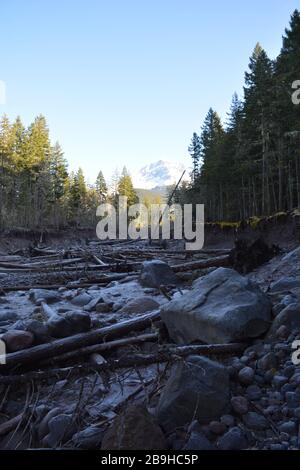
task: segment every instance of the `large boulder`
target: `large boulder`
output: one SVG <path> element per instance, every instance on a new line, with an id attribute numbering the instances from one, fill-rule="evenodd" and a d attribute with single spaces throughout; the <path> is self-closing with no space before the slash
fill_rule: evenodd
<path id="1" fill-rule="evenodd" d="M 160 398 L 157 414 L 159 423 L 168 432 L 172 432 L 175 428 L 183 426 L 195 419 L 202 423 L 208 423 L 224 414 L 228 409 L 230 397 L 229 382 L 229 376 L 225 367 L 216 362 L 204 357 L 198 356 L 190 356 L 186 360 L 176 364 L 166 385 Z"/>
<path id="2" fill-rule="evenodd" d="M 269 328 L 271 321 L 271 303 L 266 295 L 248 279 L 242 276 L 232 269 L 224 268 L 218 268 L 203 278 L 195 281 L 191 290 L 179 298 L 170 302 L 162 307 L 161 315 L 171 337 L 176 342 L 185 344 L 200 341 L 207 343 L 226 343 L 245 340 L 260 336 Z"/>
<path id="3" fill-rule="evenodd" d="M 104 435 L 101 447 L 102 450 L 162 450 L 167 449 L 167 444 L 162 431 L 154 419 L 149 413 L 145 407 L 140 405 L 130 405 L 122 414 L 117 417 Z"/>
<path id="4" fill-rule="evenodd" d="M 143 263 L 141 272 L 140 277 L 140 282 L 144 287 L 157 288 L 163 285 L 175 285 L 179 282 L 175 274 L 167 263 L 159 260 L 151 260 Z"/>

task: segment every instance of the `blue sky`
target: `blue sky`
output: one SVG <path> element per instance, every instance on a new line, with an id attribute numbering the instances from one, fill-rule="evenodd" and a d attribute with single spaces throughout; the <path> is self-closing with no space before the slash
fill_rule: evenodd
<path id="1" fill-rule="evenodd" d="M 293 11 L 300 3 L 292 0 L 255 0 L 244 2 L 233 0 L 180 0 L 124 1 L 80 0 L 1 0 L 0 8 L 1 48 L 0 79 L 6 82 L 7 98 L 5 105 L 0 105 L 0 114 L 7 113 L 13 120 L 19 113 L 25 124 L 29 124 L 37 114 L 44 114 L 48 122 L 53 140 L 59 140 L 72 169 L 83 168 L 89 180 L 93 181 L 101 168 L 108 179 L 114 169 L 125 164 L 132 172 L 149 163 L 162 159 L 190 164 L 187 149 L 192 133 L 199 130 L 208 108 L 212 106 L 225 118 L 234 91 L 241 92 L 244 74 L 254 46 L 259 41 L 273 59 L 281 48 L 281 37 Z"/>

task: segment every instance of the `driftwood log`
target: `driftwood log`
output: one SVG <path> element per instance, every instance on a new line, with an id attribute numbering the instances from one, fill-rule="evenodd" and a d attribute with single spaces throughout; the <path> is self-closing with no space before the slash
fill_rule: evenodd
<path id="1" fill-rule="evenodd" d="M 212 267 L 224 267 L 229 266 L 229 255 L 225 255 L 221 256 L 205 260 L 200 260 L 188 262 L 185 263 L 172 266 L 173 271 L 176 272 L 180 272 L 194 270 L 207 268 Z"/>
<path id="2" fill-rule="evenodd" d="M 0 376 L 0 384 L 13 384 L 26 383 L 32 381 L 39 381 L 49 379 L 53 377 L 57 379 L 70 378 L 80 375 L 82 373 L 86 374 L 95 371 L 100 372 L 107 371 L 111 371 L 116 369 L 132 367 L 141 367 L 153 364 L 174 361 L 187 356 L 195 354 L 208 355 L 229 355 L 243 352 L 248 345 L 244 343 L 233 343 L 231 344 L 201 345 L 183 346 L 165 348 L 158 352 L 153 354 L 137 354 L 115 360 L 111 360 L 99 365 L 87 363 L 71 367 L 59 368 L 41 371 L 33 371 L 16 375 Z"/>
<path id="3" fill-rule="evenodd" d="M 158 340 L 158 333 L 150 333 L 141 335 L 128 337 L 112 341 L 85 347 L 80 348 L 52 358 L 44 361 L 42 363 L 43 366 L 49 364 L 61 363 L 69 360 L 80 359 L 86 356 L 90 355 L 94 353 L 98 353 L 115 349 L 125 346 L 139 344 L 146 342 L 153 342 Z"/>
<path id="4" fill-rule="evenodd" d="M 5 355 L 6 363 L 1 366 L 1 370 L 12 367 L 32 363 L 30 364 L 37 363 L 42 360 L 51 358 L 79 348 L 92 345 L 102 341 L 123 336 L 133 331 L 143 330 L 152 325 L 152 322 L 160 318 L 160 313 L 157 309 L 156 311 L 110 326 L 71 336 L 66 338 L 55 340 L 53 342 L 32 347 L 27 349 Z"/>

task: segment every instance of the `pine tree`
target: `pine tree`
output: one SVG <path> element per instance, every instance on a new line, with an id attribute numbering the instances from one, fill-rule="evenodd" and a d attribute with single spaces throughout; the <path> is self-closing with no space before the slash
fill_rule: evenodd
<path id="1" fill-rule="evenodd" d="M 102 203 L 106 201 L 108 196 L 108 190 L 106 182 L 103 174 L 102 171 L 100 171 L 97 177 L 95 187 L 96 187 L 96 191 L 98 196 L 98 200 Z"/>
<path id="2" fill-rule="evenodd" d="M 126 167 L 124 167 L 120 178 L 118 184 L 118 195 L 121 196 L 126 196 L 127 198 L 128 206 L 138 203 L 138 197 L 136 191 L 134 190 L 132 180 L 130 175 L 128 172 Z"/>
<path id="3" fill-rule="evenodd" d="M 193 164 L 192 177 L 193 182 L 195 182 L 199 174 L 199 169 L 201 153 L 201 145 L 200 138 L 197 133 L 194 132 L 193 135 L 190 146 L 189 145 L 188 150 L 191 156 Z"/>
<path id="4" fill-rule="evenodd" d="M 66 188 L 66 183 L 68 176 L 68 166 L 62 150 L 60 145 L 57 141 L 56 144 L 52 147 L 50 152 L 49 171 L 51 179 L 52 193 L 52 201 L 58 201 L 64 196 Z"/>

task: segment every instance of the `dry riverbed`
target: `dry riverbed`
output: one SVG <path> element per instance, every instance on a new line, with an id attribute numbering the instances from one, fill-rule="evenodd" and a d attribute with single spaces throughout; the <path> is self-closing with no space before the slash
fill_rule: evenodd
<path id="1" fill-rule="evenodd" d="M 105 243 L 90 241 L 67 246 L 53 245 L 2 253 L 0 257 L 0 333 L 7 350 L 6 364 L 0 365 L 0 445 L 2 449 L 52 448 L 105 449 L 259 449 L 300 449 L 300 368 L 292 359 L 292 343 L 300 337 L 300 250 L 280 254 L 248 275 L 242 276 L 228 266 L 228 249 L 213 248 L 197 253 L 185 253 L 180 242 L 170 242 L 166 249 L 141 242 Z"/>

